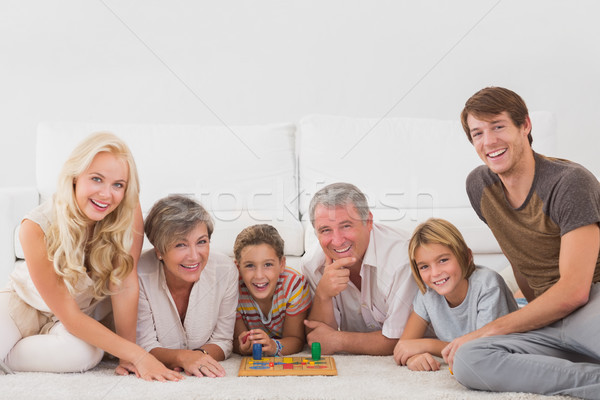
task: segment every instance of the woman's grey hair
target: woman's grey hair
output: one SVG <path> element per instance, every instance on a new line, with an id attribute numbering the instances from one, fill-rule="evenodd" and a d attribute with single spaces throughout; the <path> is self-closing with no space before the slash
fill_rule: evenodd
<path id="1" fill-rule="evenodd" d="M 151 244 L 162 254 L 166 253 L 169 246 L 177 240 L 186 236 L 200 223 L 206 223 L 209 240 L 214 230 L 214 225 L 211 217 L 204 207 L 194 199 L 183 195 L 170 195 L 157 201 L 153 206 L 145 220 L 144 226 L 144 230 Z"/>
<path id="2" fill-rule="evenodd" d="M 313 197 L 309 206 L 309 212 L 311 223 L 314 228 L 315 214 L 315 210 L 318 205 L 322 205 L 328 208 L 333 208 L 352 204 L 356 209 L 360 218 L 363 223 L 368 220 L 370 211 L 366 197 L 356 186 L 349 183 L 338 182 L 328 185 L 319 190 Z"/>

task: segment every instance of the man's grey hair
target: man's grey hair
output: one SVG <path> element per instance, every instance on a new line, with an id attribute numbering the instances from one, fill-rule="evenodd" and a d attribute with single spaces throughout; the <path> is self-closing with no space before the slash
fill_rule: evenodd
<path id="1" fill-rule="evenodd" d="M 349 183 L 338 182 L 328 185 L 319 190 L 313 197 L 309 206 L 309 214 L 311 222 L 314 228 L 315 216 L 315 210 L 318 205 L 322 205 L 328 208 L 334 208 L 351 204 L 355 207 L 362 222 L 364 223 L 368 220 L 370 211 L 366 197 L 356 186 Z"/>

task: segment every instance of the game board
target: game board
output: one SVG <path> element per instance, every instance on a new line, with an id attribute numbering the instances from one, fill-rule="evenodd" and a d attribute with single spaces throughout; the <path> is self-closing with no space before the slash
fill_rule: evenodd
<path id="1" fill-rule="evenodd" d="M 321 375 L 332 376 L 337 375 L 337 371 L 333 357 L 325 356 L 314 362 L 310 357 L 263 357 L 257 360 L 252 357 L 243 357 L 240 366 L 238 376 L 310 376 Z"/>

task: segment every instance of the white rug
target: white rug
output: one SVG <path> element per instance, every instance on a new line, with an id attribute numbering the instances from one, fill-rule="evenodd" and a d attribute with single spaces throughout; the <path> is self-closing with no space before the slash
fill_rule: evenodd
<path id="1" fill-rule="evenodd" d="M 564 399 L 568 397 L 554 396 L 548 397 L 539 395 L 518 393 L 492 393 L 467 390 L 451 376 L 446 365 L 438 372 L 414 372 L 395 364 L 392 357 L 335 355 L 338 376 L 330 377 L 237 377 L 241 356 L 234 355 L 222 363 L 228 376 L 222 378 L 205 378 L 187 377 L 184 381 L 164 383 L 144 381 L 133 376 L 121 377 L 114 375 L 115 362 L 103 362 L 96 368 L 85 373 L 60 374 L 40 373 L 17 373 L 13 375 L 0 375 L 0 399 L 38 399 L 42 400 L 57 399 L 162 399 L 241 399 L 245 400 L 260 399 L 417 399 L 445 399 L 449 400 L 480 399 L 506 399 L 519 400 Z M 309 356 L 307 352 L 301 355 Z"/>

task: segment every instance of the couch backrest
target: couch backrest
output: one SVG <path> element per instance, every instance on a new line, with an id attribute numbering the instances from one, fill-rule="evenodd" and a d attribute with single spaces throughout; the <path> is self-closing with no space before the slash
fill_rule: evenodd
<path id="1" fill-rule="evenodd" d="M 307 214 L 310 200 L 316 191 L 330 183 L 342 181 L 353 183 L 367 195 L 375 220 L 412 232 L 416 225 L 430 217 L 438 217 L 448 219 L 460 229 L 469 245 L 476 254 L 501 254 L 500 248 L 488 229 L 478 218 L 472 209 L 465 191 L 465 179 L 471 170 L 482 163 L 468 140 L 458 120 L 452 121 L 407 118 L 367 119 L 315 115 L 306 117 L 299 122 L 297 136 L 297 151 L 299 155 L 299 186 L 300 200 L 299 207 L 303 224 L 310 227 L 310 220 Z M 553 115 L 548 112 L 531 112 L 533 144 L 534 151 L 548 155 L 556 155 L 556 125 Z M 306 247 L 316 240 L 312 229 L 306 229 Z"/>
<path id="2" fill-rule="evenodd" d="M 303 252 L 303 230 L 299 220 L 295 152 L 295 126 L 291 124 L 235 127 L 210 127 L 190 125 L 155 125 L 60 123 L 43 123 L 38 126 L 37 140 L 36 171 L 37 184 L 42 200 L 54 194 L 58 174 L 62 165 L 74 147 L 84 138 L 93 132 L 110 131 L 122 138 L 129 146 L 135 158 L 140 179 L 141 191 L 140 198 L 144 215 L 148 212 L 155 201 L 171 193 L 183 193 L 196 196 L 211 213 L 215 221 L 215 230 L 211 243 L 214 249 L 231 255 L 233 242 L 237 234 L 246 226 L 258 223 L 271 223 L 279 230 L 286 243 L 286 254 L 300 256 Z"/>

